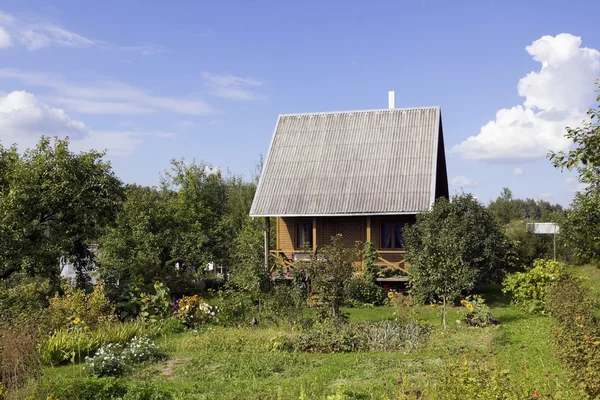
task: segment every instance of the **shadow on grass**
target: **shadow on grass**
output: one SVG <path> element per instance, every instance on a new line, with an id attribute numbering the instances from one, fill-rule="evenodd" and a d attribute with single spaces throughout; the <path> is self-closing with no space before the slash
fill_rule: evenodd
<path id="1" fill-rule="evenodd" d="M 502 285 L 495 283 L 493 284 L 483 285 L 475 290 L 475 293 L 482 295 L 485 300 L 487 305 L 497 307 L 505 307 L 510 305 L 510 296 L 502 292 Z"/>

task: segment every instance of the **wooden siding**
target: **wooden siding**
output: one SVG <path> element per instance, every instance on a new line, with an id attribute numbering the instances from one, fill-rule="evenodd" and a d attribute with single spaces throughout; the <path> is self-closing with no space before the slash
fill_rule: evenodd
<path id="1" fill-rule="evenodd" d="M 299 250 L 295 248 L 296 238 L 296 224 L 299 223 L 317 221 L 312 227 L 316 228 L 316 243 L 319 247 L 331 244 L 331 238 L 340 232 L 344 239 L 345 246 L 353 246 L 356 241 L 365 242 L 367 237 L 367 218 L 371 218 L 371 240 L 377 250 L 381 252 L 380 257 L 391 263 L 398 263 L 404 260 L 404 253 L 403 249 L 381 249 L 380 239 L 381 225 L 382 222 L 406 223 L 410 224 L 415 222 L 415 216 L 409 215 L 401 215 L 403 216 L 345 217 L 319 217 L 315 218 L 297 217 L 277 217 L 277 250 L 283 252 L 290 260 L 293 256 L 293 253 Z M 378 260 L 378 264 L 385 265 L 385 261 Z"/>

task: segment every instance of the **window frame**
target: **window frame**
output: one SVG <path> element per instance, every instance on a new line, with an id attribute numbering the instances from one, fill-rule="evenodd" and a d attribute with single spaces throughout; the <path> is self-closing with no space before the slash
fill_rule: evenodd
<path id="1" fill-rule="evenodd" d="M 405 247 L 397 247 L 396 239 L 396 232 L 398 225 L 402 225 L 402 230 L 407 226 L 407 222 L 402 222 L 386 220 L 379 221 L 379 238 L 378 248 L 379 250 L 388 251 L 396 250 L 400 251 L 405 250 Z M 392 240 L 392 247 L 388 247 L 386 248 L 382 247 L 383 239 L 383 224 L 388 224 L 392 226 L 391 232 Z M 403 242 L 405 237 L 402 236 Z"/>
<path id="2" fill-rule="evenodd" d="M 312 232 L 313 230 L 312 221 L 296 221 L 294 224 L 294 250 L 303 250 L 307 247 L 306 245 L 308 242 L 308 248 L 312 249 L 313 245 L 312 240 L 313 242 Z M 303 246 L 299 246 L 299 229 L 302 225 L 306 225 L 309 229 L 307 230 L 308 234 Z"/>

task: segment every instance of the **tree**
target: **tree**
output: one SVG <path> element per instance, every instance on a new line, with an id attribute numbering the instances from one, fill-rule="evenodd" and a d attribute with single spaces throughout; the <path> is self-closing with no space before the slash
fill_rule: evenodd
<path id="1" fill-rule="evenodd" d="M 324 316 L 328 316 L 335 319 L 341 317 L 340 312 L 340 308 L 343 304 L 347 284 L 352 277 L 355 263 L 359 260 L 362 252 L 361 247 L 358 241 L 355 247 L 349 248 L 344 247 L 341 233 L 332 238 L 331 245 L 325 246 L 317 253 L 311 257 L 308 269 L 308 276 L 313 291 L 319 296 Z"/>
<path id="2" fill-rule="evenodd" d="M 508 248 L 507 242 L 500 228 L 490 213 L 470 195 L 454 196 L 451 202 L 444 198 L 438 199 L 430 211 L 419 214 L 415 224 L 406 228 L 404 232 L 407 260 L 410 265 L 410 291 L 419 302 L 442 301 L 442 324 L 446 327 L 446 305 L 458 299 L 460 295 L 471 290 L 478 284 L 488 282 L 499 277 L 503 269 Z"/>
<path id="3" fill-rule="evenodd" d="M 43 137 L 35 148 L 26 150 L 21 156 L 15 146 L 6 149 L 0 145 L 0 240 L 2 247 L 0 254 L 0 278 L 6 279 L 16 272 L 23 271 L 31 275 L 55 278 L 59 275 L 59 259 L 64 256 L 76 265 L 81 279 L 94 257 L 89 246 L 94 243 L 104 229 L 114 221 L 122 203 L 124 194 L 122 183 L 113 173 L 110 163 L 103 160 L 104 153 L 93 150 L 77 154 L 70 152 L 68 139 L 62 140 Z"/>
<path id="4" fill-rule="evenodd" d="M 567 127 L 565 136 L 573 141 L 574 148 L 566 152 L 562 151 L 558 153 L 550 152 L 549 157 L 554 167 L 561 169 L 577 170 L 579 182 L 584 185 L 585 189 L 577 193 L 569 211 L 561 227 L 561 236 L 565 238 L 565 243 L 573 249 L 576 261 L 583 262 L 600 259 L 600 94 L 596 99 L 598 103 L 596 109 L 592 108 L 587 113 L 589 120 L 582 122 L 581 126 L 575 128 Z M 596 91 L 600 91 L 600 80 L 596 80 L 598 87 Z"/>

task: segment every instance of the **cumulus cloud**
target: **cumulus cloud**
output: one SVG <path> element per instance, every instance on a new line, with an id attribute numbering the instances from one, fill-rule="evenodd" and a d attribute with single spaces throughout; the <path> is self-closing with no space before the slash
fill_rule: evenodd
<path id="1" fill-rule="evenodd" d="M 469 179 L 463 175 L 459 175 L 452 178 L 451 183 L 452 186 L 465 188 L 468 187 L 473 187 L 478 185 L 478 182 Z"/>
<path id="2" fill-rule="evenodd" d="M 578 126 L 585 117 L 585 113 L 594 99 L 594 79 L 600 75 L 600 51 L 582 46 L 581 38 L 565 33 L 555 36 L 544 36 L 527 46 L 526 50 L 541 66 L 539 70 L 531 72 L 519 81 L 517 87 L 519 95 L 524 98 L 523 104 L 499 110 L 496 114 L 496 118 L 481 128 L 478 135 L 470 137 L 452 148 L 452 152 L 460 153 L 463 159 L 500 162 L 520 160 L 529 161 L 545 157 L 549 150 L 557 151 L 567 149 L 571 142 L 564 137 L 566 126 Z"/>
<path id="3" fill-rule="evenodd" d="M 515 168 L 513 172 L 515 176 L 521 176 L 523 174 L 523 170 L 520 168 Z"/>
<path id="4" fill-rule="evenodd" d="M 0 27 L 0 49 L 5 49 L 10 47 L 13 45 L 11 36 L 6 29 L 1 26 Z"/>
<path id="5" fill-rule="evenodd" d="M 123 155 L 130 154 L 140 142 L 143 136 L 159 136 L 168 137 L 169 134 L 158 132 L 114 131 L 101 131 L 90 129 L 85 123 L 71 118 L 61 109 L 52 107 L 40 101 L 31 93 L 24 91 L 15 91 L 0 97 L 0 143 L 6 147 L 15 144 L 22 150 L 33 147 L 42 135 L 47 136 L 70 137 L 73 149 L 80 150 L 87 150 L 93 148 L 100 150 L 108 150 L 110 155 Z"/>
<path id="6" fill-rule="evenodd" d="M 216 96 L 236 100 L 255 100 L 263 97 L 251 90 L 264 84 L 260 81 L 252 78 L 245 78 L 226 74 L 224 75 L 216 74 L 207 72 L 203 72 L 202 77 L 206 84 Z"/>
<path id="7" fill-rule="evenodd" d="M 17 69 L 0 68 L 0 79 L 7 79 L 16 80 L 28 85 L 36 86 L 50 89 L 55 93 L 51 97 L 52 101 L 77 112 L 91 114 L 142 114 L 163 111 L 189 115 L 202 115 L 214 112 L 214 108 L 203 100 L 198 98 L 192 98 L 154 95 L 134 86 L 119 82 L 101 82 L 94 84 L 78 84 L 66 81 L 60 77 L 42 73 L 22 71 Z"/>

